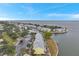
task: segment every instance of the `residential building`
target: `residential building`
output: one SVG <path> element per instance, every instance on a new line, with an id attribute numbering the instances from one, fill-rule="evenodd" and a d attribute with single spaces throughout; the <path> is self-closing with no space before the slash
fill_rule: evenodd
<path id="1" fill-rule="evenodd" d="M 34 52 L 35 50 L 34 55 L 44 55 L 45 53 L 45 51 L 44 40 L 41 33 L 38 32 L 35 36 L 35 40 L 33 46 L 33 47 Z"/>
<path id="2" fill-rule="evenodd" d="M 41 31 L 45 31 L 50 32 L 52 30 L 50 28 L 46 28 L 42 27 L 41 30 Z"/>

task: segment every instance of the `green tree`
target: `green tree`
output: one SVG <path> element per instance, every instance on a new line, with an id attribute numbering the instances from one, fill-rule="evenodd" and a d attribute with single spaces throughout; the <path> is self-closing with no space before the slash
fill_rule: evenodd
<path id="1" fill-rule="evenodd" d="M 29 33 L 27 32 L 29 31 L 25 30 L 21 32 L 21 37 L 23 37 L 27 35 Z"/>
<path id="2" fill-rule="evenodd" d="M 17 39 L 20 35 L 20 31 L 18 27 L 16 25 L 12 24 L 4 24 L 3 28 L 4 26 L 4 31 L 7 32 L 7 33 L 11 38 L 16 40 L 16 37 Z"/>
<path id="3" fill-rule="evenodd" d="M 1 49 L 4 54 L 10 55 L 14 55 L 15 53 L 15 48 L 14 47 L 15 43 L 14 43 L 12 38 L 8 35 L 7 36 L 7 32 L 4 32 L 2 35 L 3 40 L 7 43 L 1 48 L 3 49 Z"/>
<path id="4" fill-rule="evenodd" d="M 50 39 L 50 36 L 53 34 L 50 32 L 44 32 L 44 34 L 43 34 L 45 39 Z"/>
<path id="5" fill-rule="evenodd" d="M 8 36 L 7 32 L 4 32 L 2 35 L 4 41 L 7 42 L 8 45 L 13 46 L 13 40 Z"/>
<path id="6" fill-rule="evenodd" d="M 19 37 L 17 33 L 10 33 L 9 35 L 11 38 L 15 40 Z"/>
<path id="7" fill-rule="evenodd" d="M 1 47 L 3 48 L 0 49 L 0 53 L 3 53 L 3 55 L 6 54 L 11 56 L 15 54 L 15 48 L 13 46 L 5 45 Z"/>
<path id="8" fill-rule="evenodd" d="M 32 45 L 31 44 L 27 44 L 27 46 L 29 49 Z"/>

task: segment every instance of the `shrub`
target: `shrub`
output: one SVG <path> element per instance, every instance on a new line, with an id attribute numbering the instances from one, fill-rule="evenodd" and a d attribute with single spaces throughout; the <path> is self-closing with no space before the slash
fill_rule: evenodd
<path id="1" fill-rule="evenodd" d="M 50 39 L 50 36 L 53 34 L 50 32 L 44 32 L 44 38 L 46 39 Z"/>

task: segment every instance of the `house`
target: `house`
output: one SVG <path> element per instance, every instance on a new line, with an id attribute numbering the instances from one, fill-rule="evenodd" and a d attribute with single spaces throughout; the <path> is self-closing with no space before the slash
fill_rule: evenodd
<path id="1" fill-rule="evenodd" d="M 22 38 L 18 38 L 16 44 L 15 43 L 16 51 L 16 55 L 17 55 L 21 54 L 21 50 L 24 49 L 28 49 L 30 48 L 26 46 L 30 43 L 29 40 L 31 40 L 31 36 L 29 35 L 25 36 L 27 37 Z"/>
<path id="2" fill-rule="evenodd" d="M 39 26 L 39 27 L 36 28 L 41 31 L 46 31 L 50 32 L 52 30 L 49 28 L 47 28 Z"/>
<path id="3" fill-rule="evenodd" d="M 43 27 L 39 26 L 37 28 L 38 30 L 42 30 L 40 29 Z"/>
<path id="4" fill-rule="evenodd" d="M 28 30 L 30 34 L 31 33 L 35 33 L 39 32 L 35 29 L 31 29 L 33 30 Z"/>
<path id="5" fill-rule="evenodd" d="M 34 55 L 44 55 L 45 53 L 45 51 L 44 40 L 41 33 L 38 32 L 35 36 L 35 40 L 33 44 Z"/>
<path id="6" fill-rule="evenodd" d="M 21 32 L 22 31 L 25 29 L 27 30 L 29 28 L 27 26 L 23 24 L 19 24 L 18 26 Z"/>
<path id="7" fill-rule="evenodd" d="M 50 32 L 52 30 L 50 28 L 46 28 L 42 27 L 41 30 L 41 31 L 45 31 Z"/>
<path id="8" fill-rule="evenodd" d="M 27 30 L 29 28 L 25 26 L 23 27 Z"/>
<path id="9" fill-rule="evenodd" d="M 57 28 L 52 30 L 54 31 L 52 32 L 66 32 L 66 29 L 64 28 Z"/>
<path id="10" fill-rule="evenodd" d="M 3 39 L 0 39 L 0 43 L 3 42 Z"/>

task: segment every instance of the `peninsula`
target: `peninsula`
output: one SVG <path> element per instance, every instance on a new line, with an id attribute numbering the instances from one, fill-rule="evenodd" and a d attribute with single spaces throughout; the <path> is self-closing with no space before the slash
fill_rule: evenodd
<path id="1" fill-rule="evenodd" d="M 29 56 L 27 55 L 32 56 L 57 56 L 58 54 L 59 49 L 58 48 L 56 41 L 55 42 L 54 37 L 52 40 L 51 36 L 57 33 L 63 33 L 67 32 L 66 30 L 68 29 L 60 26 L 53 26 L 45 25 L 35 24 L 29 23 L 15 22 L 11 21 L 13 22 L 6 21 L 2 21 L 1 23 L 0 21 L 0 55 L 3 56 L 5 55 L 10 56 Z"/>

